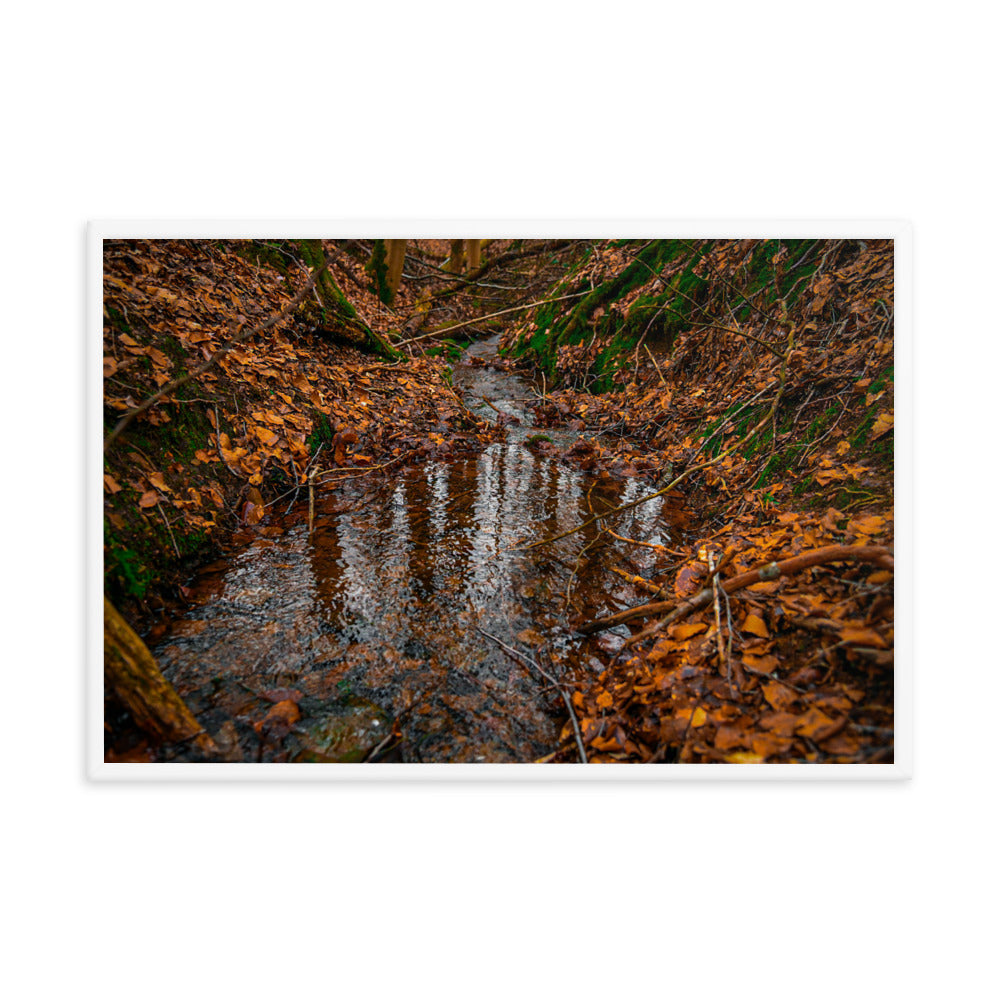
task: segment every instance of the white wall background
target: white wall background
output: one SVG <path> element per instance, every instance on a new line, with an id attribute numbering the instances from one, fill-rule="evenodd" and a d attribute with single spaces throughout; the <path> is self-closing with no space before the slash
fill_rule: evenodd
<path id="1" fill-rule="evenodd" d="M 942 13 L 905 3 L 754 3 L 258 4 L 173 2 L 18 5 L 5 15 L 2 256 L 4 355 L 2 507 L 6 573 L 3 737 L 5 976 L 15 996 L 224 997 L 290 994 L 496 997 L 572 995 L 803 996 L 984 995 L 994 934 L 997 658 L 992 573 L 996 560 L 993 426 L 997 351 L 996 12 L 961 0 Z M 88 218 L 333 218 L 341 217 L 900 218 L 914 223 L 916 370 L 916 775 L 907 785 L 770 785 L 574 787 L 92 786 L 83 779 L 83 229 Z"/>

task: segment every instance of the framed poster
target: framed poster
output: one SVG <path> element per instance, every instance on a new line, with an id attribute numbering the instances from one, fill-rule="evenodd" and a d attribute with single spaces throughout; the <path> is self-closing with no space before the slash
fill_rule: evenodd
<path id="1" fill-rule="evenodd" d="M 95 780 L 192 779 L 342 780 L 419 779 L 620 780 L 907 778 L 911 762 L 911 602 L 908 585 L 896 593 L 895 558 L 910 581 L 910 229 L 886 222 L 464 222 L 339 223 L 104 222 L 90 226 L 89 773 Z"/>

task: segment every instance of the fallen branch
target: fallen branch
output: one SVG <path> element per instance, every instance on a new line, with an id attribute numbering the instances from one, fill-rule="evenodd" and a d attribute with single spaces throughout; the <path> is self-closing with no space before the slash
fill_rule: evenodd
<path id="1" fill-rule="evenodd" d="M 195 718 L 172 685 L 165 679 L 146 645 L 105 597 L 104 602 L 104 675 L 106 692 L 112 692 L 129 711 L 137 725 L 159 742 L 176 743 L 191 740 L 203 753 L 215 753 L 216 745 Z"/>
<path id="2" fill-rule="evenodd" d="M 872 563 L 887 569 L 894 569 L 893 553 L 881 546 L 847 546 L 835 545 L 813 550 L 779 562 L 771 562 L 723 581 L 721 587 L 723 592 L 730 594 L 758 582 L 769 581 L 794 574 L 816 565 L 840 562 L 859 562 Z M 653 627 L 632 637 L 625 645 L 630 645 L 661 630 L 670 624 L 705 606 L 713 600 L 714 588 L 709 586 L 690 599 L 676 606 L 666 601 L 647 603 L 582 625 L 576 630 L 584 635 L 600 631 L 640 618 L 650 617 L 666 612 L 666 616 Z"/>
<path id="3" fill-rule="evenodd" d="M 461 277 L 450 286 L 432 293 L 432 300 L 438 300 L 452 296 L 460 292 L 469 285 L 474 284 L 484 275 L 498 266 L 512 261 L 525 259 L 549 252 L 556 252 L 572 246 L 576 240 L 553 240 L 523 248 L 504 252 L 488 260 L 478 268 Z"/>
<path id="4" fill-rule="evenodd" d="M 648 592 L 658 596 L 662 596 L 664 592 L 663 588 L 640 576 L 629 573 L 625 570 L 611 565 L 610 570 L 633 585 Z"/>
<path id="5" fill-rule="evenodd" d="M 507 314 L 567 299 L 578 298 L 585 293 L 580 292 L 512 307 L 456 324 L 440 327 L 420 335 L 396 343 L 395 347 L 402 347 L 415 342 L 435 336 L 444 336 L 454 331 L 494 318 Z"/>

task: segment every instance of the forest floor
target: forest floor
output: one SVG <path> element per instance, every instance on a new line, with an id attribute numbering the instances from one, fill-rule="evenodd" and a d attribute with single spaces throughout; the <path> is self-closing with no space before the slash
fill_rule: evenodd
<path id="1" fill-rule="evenodd" d="M 470 289 L 435 297 L 457 280 L 441 269 L 448 241 L 418 241 L 392 310 L 371 292 L 362 254 L 347 241 L 326 241 L 332 272 L 366 323 L 396 343 L 411 339 L 404 363 L 385 363 L 331 338 L 301 311 L 234 348 L 194 379 L 134 419 L 105 452 L 105 592 L 146 636 L 183 604 L 191 569 L 304 496 L 308 488 L 389 476 L 410 463 L 479 452 L 504 430 L 469 410 L 451 387 L 450 364 L 468 338 L 502 330 L 503 356 L 494 363 L 529 375 L 539 387 L 535 423 L 577 431 L 578 443 L 562 450 L 539 440 L 533 447 L 603 477 L 634 477 L 683 499 L 690 516 L 684 537 L 668 547 L 639 537 L 627 541 L 656 555 L 654 573 L 616 567 L 624 589 L 609 597 L 603 620 L 569 623 L 594 634 L 603 662 L 570 690 L 560 742 L 545 759 L 569 762 L 891 762 L 893 739 L 893 282 L 891 241 L 829 241 L 785 260 L 779 246 L 767 257 L 774 282 L 755 281 L 753 241 L 718 241 L 710 253 L 660 263 L 588 313 L 583 335 L 559 345 L 554 332 L 571 326 L 580 298 L 628 271 L 639 251 L 619 241 L 581 241 L 511 263 Z M 300 264 L 274 241 L 127 241 L 105 244 L 105 433 L 149 396 L 206 361 L 239 329 L 250 329 L 285 309 L 306 278 Z M 663 325 L 661 301 L 667 294 L 697 298 L 700 312 L 675 329 Z M 595 509 L 594 520 L 614 534 L 615 511 Z M 476 318 L 539 300 L 543 305 L 493 319 Z M 511 251 L 515 241 L 495 241 L 494 255 Z M 113 728 L 125 725 L 121 712 L 108 706 Z M 448 323 L 452 328 L 425 337 L 428 326 Z"/>

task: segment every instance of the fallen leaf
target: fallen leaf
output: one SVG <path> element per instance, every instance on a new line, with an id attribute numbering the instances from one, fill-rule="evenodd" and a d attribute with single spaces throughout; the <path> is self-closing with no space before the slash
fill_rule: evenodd
<path id="1" fill-rule="evenodd" d="M 742 730 L 734 726 L 719 726 L 716 732 L 714 745 L 718 749 L 724 751 L 732 750 L 737 747 L 746 747 L 748 742 L 748 735 Z"/>
<path id="2" fill-rule="evenodd" d="M 759 720 L 759 725 L 764 729 L 772 732 L 780 736 L 792 736 L 799 721 L 799 716 L 786 712 L 773 712 L 762 715 Z"/>
<path id="3" fill-rule="evenodd" d="M 151 485 L 162 492 L 173 492 L 166 484 L 163 477 L 163 474 L 159 472 L 149 474 L 148 479 Z"/>
<path id="4" fill-rule="evenodd" d="M 668 633 L 670 637 L 676 640 L 684 640 L 707 630 L 709 626 L 705 622 L 691 622 L 673 625 L 668 628 Z"/>
<path id="5" fill-rule="evenodd" d="M 254 729 L 262 739 L 271 738 L 280 738 L 288 734 L 293 726 L 301 717 L 301 712 L 295 700 L 288 699 L 280 701 L 272 707 L 263 720 L 254 724 Z"/>
<path id="6" fill-rule="evenodd" d="M 844 716 L 839 719 L 833 719 L 813 706 L 805 712 L 795 727 L 796 734 L 810 739 L 818 743 L 841 731 L 846 724 L 848 717 Z"/>
<path id="7" fill-rule="evenodd" d="M 793 744 L 793 739 L 772 733 L 758 733 L 751 738 L 751 748 L 754 753 L 764 758 L 776 756 L 786 753 L 790 750 Z"/>
<path id="8" fill-rule="evenodd" d="M 749 613 L 743 623 L 742 631 L 749 632 L 762 638 L 769 638 L 770 634 L 763 620 L 757 615 Z"/>
<path id="9" fill-rule="evenodd" d="M 840 633 L 842 641 L 852 644 L 873 647 L 880 649 L 888 649 L 888 644 L 882 636 L 873 629 L 861 627 L 847 626 Z"/>
<path id="10" fill-rule="evenodd" d="M 785 685 L 775 682 L 769 682 L 763 685 L 762 691 L 767 702 L 777 711 L 785 711 L 797 702 L 797 694 Z"/>
<path id="11" fill-rule="evenodd" d="M 894 421 L 894 416 L 892 412 L 881 412 L 872 427 L 872 440 L 877 440 L 893 429 Z"/>
<path id="12" fill-rule="evenodd" d="M 681 598 L 693 595 L 702 589 L 702 582 L 705 572 L 704 567 L 698 564 L 685 566 L 677 575 L 674 586 L 676 595 Z"/>
<path id="13" fill-rule="evenodd" d="M 883 517 L 874 515 L 853 518 L 849 521 L 848 528 L 856 532 L 871 536 L 881 533 L 887 520 Z"/>

